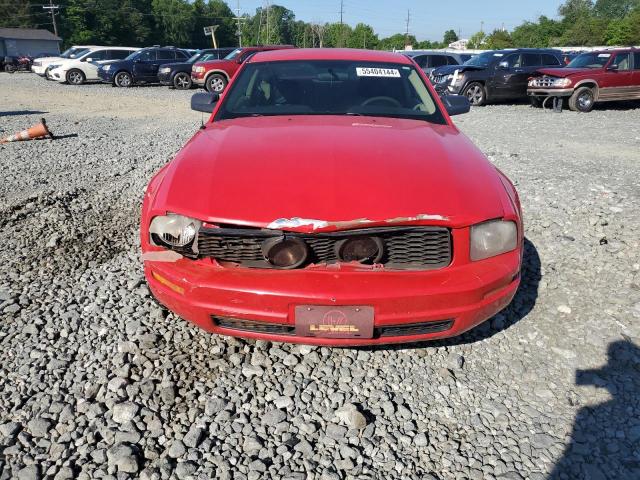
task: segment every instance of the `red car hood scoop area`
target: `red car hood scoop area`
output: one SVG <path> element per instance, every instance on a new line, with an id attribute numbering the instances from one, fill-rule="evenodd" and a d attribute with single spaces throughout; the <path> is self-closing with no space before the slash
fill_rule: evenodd
<path id="1" fill-rule="evenodd" d="M 156 200 L 168 210 L 208 221 L 275 228 L 307 230 L 353 228 L 382 223 L 426 223 L 468 224 L 502 216 L 503 212 L 500 193 L 503 188 L 494 168 L 465 136 L 452 127 L 404 119 L 341 116 L 285 116 L 234 119 L 212 124 L 194 136 L 167 170 Z"/>

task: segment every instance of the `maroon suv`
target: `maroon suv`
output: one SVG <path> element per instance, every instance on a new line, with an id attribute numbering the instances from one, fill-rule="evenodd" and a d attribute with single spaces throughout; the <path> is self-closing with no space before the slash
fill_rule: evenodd
<path id="1" fill-rule="evenodd" d="M 296 48 L 291 45 L 270 45 L 266 46 L 240 47 L 236 49 L 221 60 L 213 60 L 202 62 L 197 62 L 192 66 L 191 77 L 193 84 L 203 88 L 212 93 L 222 93 L 231 79 L 239 68 L 242 63 L 253 54 L 260 51 Z"/>
<path id="2" fill-rule="evenodd" d="M 568 102 L 569 108 L 574 111 L 587 112 L 592 110 L 596 102 L 631 100 L 640 100 L 640 48 L 625 48 L 588 52 L 580 55 L 574 59 L 564 68 L 548 68 L 538 70 L 528 82 L 528 93 L 534 106 L 541 106 L 546 97 L 569 97 Z"/>

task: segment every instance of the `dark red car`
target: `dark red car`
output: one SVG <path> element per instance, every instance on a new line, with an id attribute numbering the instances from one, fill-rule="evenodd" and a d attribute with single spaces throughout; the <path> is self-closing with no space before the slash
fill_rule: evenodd
<path id="1" fill-rule="evenodd" d="M 347 49 L 295 49 L 258 53 L 245 63 L 223 95 L 200 93 L 191 98 L 193 109 L 212 112 L 210 120 L 151 181 L 145 194 L 141 222 L 141 239 L 145 275 L 153 295 L 168 308 L 207 331 L 267 340 L 341 346 L 407 342 L 460 335 L 507 307 L 519 286 L 523 239 L 520 203 L 514 187 L 454 125 L 449 116 L 469 111 L 469 101 L 461 95 L 439 98 L 416 63 L 401 54 Z"/>
<path id="2" fill-rule="evenodd" d="M 240 47 L 228 54 L 224 59 L 218 60 L 213 60 L 195 63 L 192 67 L 191 74 L 191 79 L 193 84 L 204 88 L 208 91 L 214 93 L 222 93 L 231 79 L 239 69 L 243 62 L 253 54 L 262 51 L 296 48 L 291 45 L 271 45 L 267 46 Z"/>
<path id="3" fill-rule="evenodd" d="M 590 112 L 597 102 L 629 100 L 640 100 L 640 49 L 632 48 L 585 52 L 575 58 L 564 68 L 552 68 L 540 69 L 529 81 L 527 92 L 531 99 L 534 106 L 540 106 L 546 97 L 568 97 L 568 105 L 571 110 L 583 112 Z"/>

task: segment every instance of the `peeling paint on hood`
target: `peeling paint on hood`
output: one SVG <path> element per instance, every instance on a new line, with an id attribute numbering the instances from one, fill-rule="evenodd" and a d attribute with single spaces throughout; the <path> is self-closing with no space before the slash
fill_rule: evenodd
<path id="1" fill-rule="evenodd" d="M 315 219 L 307 219 L 298 217 L 277 219 L 267 225 L 267 229 L 295 229 L 309 227 L 314 230 L 334 228 L 338 229 L 347 228 L 373 223 L 385 223 L 390 224 L 407 223 L 421 221 L 447 221 L 448 217 L 439 215 L 425 214 L 417 214 L 416 216 L 406 217 L 399 217 L 378 221 L 363 218 L 344 221 L 330 221 Z"/>

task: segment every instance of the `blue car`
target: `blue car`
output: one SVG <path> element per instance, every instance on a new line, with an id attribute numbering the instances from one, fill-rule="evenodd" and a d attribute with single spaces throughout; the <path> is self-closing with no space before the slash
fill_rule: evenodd
<path id="1" fill-rule="evenodd" d="M 137 51 L 122 60 L 106 63 L 101 65 L 98 70 L 98 76 L 103 83 L 110 83 L 115 86 L 120 87 L 129 87 L 136 84 L 143 83 L 159 83 L 158 73 L 160 66 L 164 64 L 185 61 L 191 56 L 188 51 L 173 47 L 149 47 Z"/>

